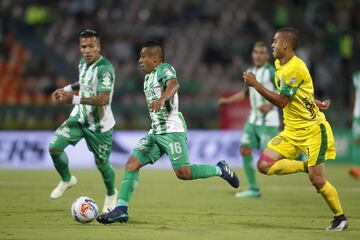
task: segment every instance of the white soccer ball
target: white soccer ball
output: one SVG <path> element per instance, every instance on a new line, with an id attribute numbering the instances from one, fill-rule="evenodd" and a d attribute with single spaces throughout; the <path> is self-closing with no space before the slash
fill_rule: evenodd
<path id="1" fill-rule="evenodd" d="M 71 210 L 72 217 L 78 222 L 83 223 L 88 223 L 94 220 L 96 217 L 98 213 L 98 207 L 95 201 L 89 197 L 85 196 L 78 197 L 80 198 L 75 199 L 72 205 Z"/>

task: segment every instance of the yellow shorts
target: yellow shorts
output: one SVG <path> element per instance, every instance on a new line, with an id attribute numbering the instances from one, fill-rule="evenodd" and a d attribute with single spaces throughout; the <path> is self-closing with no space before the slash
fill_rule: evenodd
<path id="1" fill-rule="evenodd" d="M 267 147 L 268 147 L 278 152 L 288 159 L 295 159 L 302 152 L 307 156 L 308 160 L 308 166 L 314 166 L 318 164 L 322 163 L 327 160 L 334 160 L 336 156 L 335 143 L 331 127 L 327 121 L 325 121 L 308 128 L 304 129 L 290 130 L 286 129 L 280 133 L 267 143 Z"/>

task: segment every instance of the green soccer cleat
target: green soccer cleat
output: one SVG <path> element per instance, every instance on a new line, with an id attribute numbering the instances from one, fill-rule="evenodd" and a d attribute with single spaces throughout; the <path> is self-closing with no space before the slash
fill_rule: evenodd
<path id="1" fill-rule="evenodd" d="M 99 223 L 106 224 L 111 224 L 115 222 L 125 223 L 127 222 L 129 218 L 128 213 L 128 207 L 124 206 L 119 206 L 107 213 L 96 217 L 96 219 Z"/>
<path id="2" fill-rule="evenodd" d="M 216 164 L 221 170 L 223 175 L 219 176 L 229 183 L 232 187 L 237 188 L 238 188 L 240 183 L 239 179 L 237 175 L 228 165 L 225 161 L 221 161 Z"/>
<path id="3" fill-rule="evenodd" d="M 246 190 L 241 192 L 237 192 L 235 195 L 236 198 L 257 198 L 261 197 L 261 193 L 260 190 L 248 189 Z"/>

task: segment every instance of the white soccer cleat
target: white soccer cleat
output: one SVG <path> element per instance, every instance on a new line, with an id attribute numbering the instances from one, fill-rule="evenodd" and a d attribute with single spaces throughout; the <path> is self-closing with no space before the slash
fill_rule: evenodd
<path id="1" fill-rule="evenodd" d="M 75 176 L 71 176 L 71 178 L 69 182 L 60 181 L 60 182 L 57 187 L 53 190 L 50 196 L 50 198 L 55 199 L 59 198 L 63 195 L 66 190 L 74 186 L 77 182 L 77 178 Z"/>
<path id="2" fill-rule="evenodd" d="M 348 220 L 343 213 L 342 215 L 335 217 L 334 218 L 331 222 L 330 226 L 326 228 L 326 230 L 333 231 L 342 231 L 348 227 Z"/>
<path id="3" fill-rule="evenodd" d="M 115 194 L 111 196 L 106 195 L 105 198 L 104 205 L 102 211 L 102 213 L 107 213 L 113 210 L 116 206 L 118 196 L 118 192 L 115 188 L 114 191 L 115 189 Z"/>

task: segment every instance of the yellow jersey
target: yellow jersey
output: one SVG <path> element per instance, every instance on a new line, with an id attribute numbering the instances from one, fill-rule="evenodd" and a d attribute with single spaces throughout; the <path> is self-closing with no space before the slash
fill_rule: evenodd
<path id="1" fill-rule="evenodd" d="M 275 83 L 279 93 L 286 96 L 290 97 L 290 101 L 288 103 L 283 109 L 283 114 L 285 129 L 288 130 L 305 129 L 320 123 L 326 120 L 325 116 L 318 108 L 314 101 L 314 90 L 312 78 L 306 65 L 301 59 L 294 55 L 287 63 L 281 66 L 278 59 L 275 60 Z"/>

